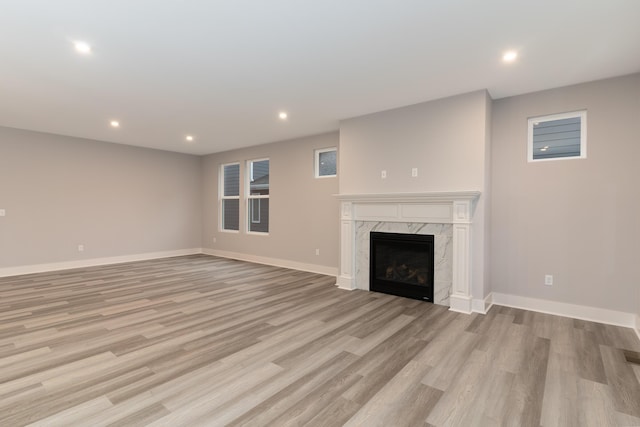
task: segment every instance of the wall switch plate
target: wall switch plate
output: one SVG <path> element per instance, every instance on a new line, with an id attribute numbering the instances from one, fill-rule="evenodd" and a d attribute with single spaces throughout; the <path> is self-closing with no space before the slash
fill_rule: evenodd
<path id="1" fill-rule="evenodd" d="M 6 215 L 6 210 L 4 209 L 0 209 L 0 217 L 5 217 Z"/>
<path id="2" fill-rule="evenodd" d="M 84 246 L 83 244 L 79 244 L 78 247 L 78 252 L 83 252 L 84 250 Z"/>
<path id="3" fill-rule="evenodd" d="M 318 247 L 315 251 L 315 253 L 317 256 L 320 255 L 320 250 Z"/>
<path id="4" fill-rule="evenodd" d="M 216 243 L 217 242 L 217 238 L 215 237 L 213 237 L 213 243 Z"/>
<path id="5" fill-rule="evenodd" d="M 544 284 L 548 286 L 552 286 L 553 284 L 553 275 L 545 275 L 545 277 Z"/>
<path id="6" fill-rule="evenodd" d="M 418 175 L 418 168 L 412 168 L 411 172 L 411 176 L 413 177 L 417 177 Z"/>
<path id="7" fill-rule="evenodd" d="M 381 173 L 381 177 L 382 179 L 386 179 L 387 175 L 387 171 L 386 170 L 382 170 Z"/>

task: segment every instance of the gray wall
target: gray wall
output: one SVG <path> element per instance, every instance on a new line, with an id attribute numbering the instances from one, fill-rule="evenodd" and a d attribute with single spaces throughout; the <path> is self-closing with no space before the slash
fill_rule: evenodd
<path id="1" fill-rule="evenodd" d="M 638 257 L 640 253 L 640 167 L 640 74 L 628 76 L 508 98 L 495 101 L 493 107 L 492 166 L 492 251 L 491 274 L 493 290 L 497 292 L 635 313 L 640 313 L 640 264 Z M 587 159 L 527 163 L 527 117 L 587 109 Z M 545 274 L 554 274 L 554 285 L 550 287 L 543 285 Z"/>
<path id="2" fill-rule="evenodd" d="M 200 159 L 194 156 L 0 127 L 0 208 L 6 209 L 7 217 L 0 217 L 0 267 L 8 267 L 175 250 L 201 247 L 201 218 Z M 85 244 L 85 251 L 80 253 L 77 249 L 77 244 Z"/>
<path id="3" fill-rule="evenodd" d="M 488 93 L 483 90 L 470 93 L 345 120 L 340 124 L 340 194 L 482 190 L 485 181 L 486 119 Z M 419 177 L 411 178 L 411 167 L 419 167 Z M 380 171 L 387 170 L 387 179 L 381 179 Z"/>
<path id="4" fill-rule="evenodd" d="M 491 99 L 485 90 L 474 92 L 373 114 L 342 121 L 340 129 L 340 194 L 425 192 L 448 191 L 481 191 L 482 195 L 477 205 L 474 217 L 473 234 L 472 294 L 474 298 L 484 298 L 491 288 L 487 282 L 489 252 L 486 247 L 489 172 L 489 131 L 491 112 Z M 418 168 L 418 178 L 410 177 L 413 166 Z M 381 170 L 387 170 L 387 179 L 381 179 Z"/>
<path id="5" fill-rule="evenodd" d="M 338 132 L 269 144 L 205 156 L 202 160 L 203 174 L 203 198 L 204 247 L 215 250 L 233 252 L 253 256 L 265 257 L 333 268 L 337 268 L 339 247 L 338 223 L 339 219 L 338 202 L 334 196 L 338 191 L 338 178 L 314 179 L 314 150 L 320 148 L 337 147 L 339 143 Z M 270 223 L 268 236 L 218 231 L 218 184 L 220 165 L 240 161 L 242 178 L 244 177 L 246 160 L 270 158 Z M 241 231 L 245 223 L 245 204 L 240 202 Z M 315 248 L 320 249 L 320 255 L 315 255 Z M 241 186 L 241 196 L 245 192 Z"/>

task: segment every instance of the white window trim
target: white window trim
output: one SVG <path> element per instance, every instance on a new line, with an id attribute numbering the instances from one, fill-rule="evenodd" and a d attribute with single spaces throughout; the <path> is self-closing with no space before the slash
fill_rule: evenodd
<path id="1" fill-rule="evenodd" d="M 236 234 L 240 233 L 240 226 L 238 230 L 225 229 L 223 222 L 223 200 L 238 200 L 238 204 L 240 207 L 240 189 L 238 196 L 224 196 L 224 170 L 226 166 L 238 165 L 239 169 L 239 179 L 242 175 L 240 169 L 240 162 L 230 162 L 232 163 L 221 164 L 219 171 L 219 187 L 218 192 L 219 196 L 218 211 L 218 228 L 220 232 Z M 238 220 L 240 220 L 240 211 L 239 216 Z M 239 182 L 240 187 L 242 182 Z"/>
<path id="2" fill-rule="evenodd" d="M 337 147 L 329 147 L 327 148 L 318 149 L 314 150 L 314 177 L 319 179 L 328 178 L 333 178 L 337 177 L 337 163 L 336 166 L 336 174 L 330 175 L 319 175 L 320 171 L 320 154 L 328 152 L 335 151 L 336 153 L 336 161 L 337 159 Z"/>
<path id="3" fill-rule="evenodd" d="M 253 178 L 253 172 L 250 166 L 251 163 L 263 161 L 269 161 L 269 174 L 271 171 L 271 164 L 269 158 L 260 158 L 256 159 L 247 160 L 245 164 L 246 173 L 245 174 L 246 178 L 245 195 L 246 217 L 245 225 L 246 229 L 246 234 L 265 236 L 269 236 L 269 231 L 265 232 L 255 231 L 250 231 L 250 224 L 252 220 L 249 206 L 250 200 L 261 199 L 269 199 L 270 195 L 251 195 L 251 182 Z M 269 224 L 269 229 L 271 228 L 271 224 Z M 269 192 L 271 191 L 269 187 Z"/>
<path id="4" fill-rule="evenodd" d="M 528 118 L 528 130 L 527 134 L 528 154 L 528 162 L 538 162 L 579 159 L 583 159 L 587 158 L 587 110 L 580 110 L 569 112 Z M 535 123 L 572 118 L 575 118 L 580 117 L 580 156 L 569 156 L 552 158 L 538 159 L 533 159 L 533 128 Z"/>

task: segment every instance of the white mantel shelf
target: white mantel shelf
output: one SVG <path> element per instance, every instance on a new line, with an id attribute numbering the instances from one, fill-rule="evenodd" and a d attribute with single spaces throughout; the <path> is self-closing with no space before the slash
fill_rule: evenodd
<path id="1" fill-rule="evenodd" d="M 402 203 L 415 202 L 430 202 L 434 203 L 441 202 L 466 201 L 474 201 L 480 196 L 481 192 L 477 191 L 461 191 L 457 192 L 439 192 L 417 193 L 398 193 L 376 194 L 372 193 L 356 194 L 339 194 L 334 196 L 343 201 L 366 202 L 398 202 Z"/>
<path id="2" fill-rule="evenodd" d="M 457 312 L 472 313 L 472 297 L 470 291 L 471 241 L 471 226 L 476 202 L 481 195 L 480 191 L 457 191 L 453 192 L 367 194 L 340 194 L 335 196 L 341 201 L 341 240 L 340 273 L 336 284 L 343 289 L 361 289 L 368 290 L 368 283 L 356 283 L 355 272 L 356 258 L 356 221 L 368 221 L 434 224 L 453 224 L 453 280 L 450 298 L 450 309 Z"/>

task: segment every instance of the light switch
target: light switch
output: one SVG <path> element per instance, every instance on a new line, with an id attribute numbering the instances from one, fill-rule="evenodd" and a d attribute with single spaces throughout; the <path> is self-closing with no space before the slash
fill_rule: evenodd
<path id="1" fill-rule="evenodd" d="M 381 177 L 382 179 L 386 179 L 387 175 L 387 171 L 386 170 L 382 170 L 381 173 Z"/>
<path id="2" fill-rule="evenodd" d="M 6 215 L 6 210 L 4 209 L 0 209 L 0 217 L 5 217 Z"/>
<path id="3" fill-rule="evenodd" d="M 411 175 L 413 177 L 417 177 L 418 175 L 418 168 L 412 168 Z"/>

